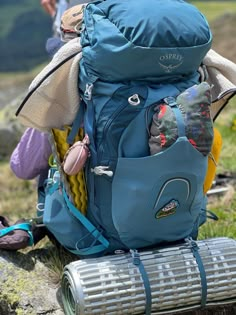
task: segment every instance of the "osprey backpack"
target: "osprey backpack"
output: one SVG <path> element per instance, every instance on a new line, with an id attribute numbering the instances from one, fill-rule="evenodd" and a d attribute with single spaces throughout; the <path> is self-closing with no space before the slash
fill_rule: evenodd
<path id="1" fill-rule="evenodd" d="M 87 204 L 85 212 L 76 207 L 65 188 L 65 180 L 60 162 L 52 168 L 46 189 L 46 199 L 44 212 L 44 223 L 62 245 L 72 252 L 81 256 L 110 253 L 119 250 L 139 249 L 182 240 L 189 237 L 197 238 L 198 227 L 205 221 L 206 198 L 203 188 L 213 137 L 213 123 L 210 115 L 211 87 L 205 82 L 201 82 L 198 70 L 205 55 L 211 47 L 212 37 L 207 21 L 197 8 L 183 0 L 122 0 L 103 0 L 91 2 L 85 7 L 83 25 L 81 36 L 82 52 L 78 82 L 81 101 L 76 121 L 72 127 L 72 134 L 77 132 L 81 126 L 89 142 L 85 144 L 89 152 L 88 158 L 82 171 L 86 188 Z"/>

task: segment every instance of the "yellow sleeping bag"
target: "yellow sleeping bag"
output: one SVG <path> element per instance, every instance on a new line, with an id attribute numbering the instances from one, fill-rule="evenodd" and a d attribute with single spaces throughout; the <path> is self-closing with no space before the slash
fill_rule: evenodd
<path id="1" fill-rule="evenodd" d="M 217 164 L 219 160 L 220 154 L 222 147 L 222 138 L 220 133 L 215 127 L 214 130 L 214 135 L 212 147 L 211 152 L 209 155 L 208 160 L 208 166 L 207 173 L 205 178 L 204 187 L 204 193 L 206 194 L 207 192 L 211 187 L 216 174 L 216 172 Z"/>

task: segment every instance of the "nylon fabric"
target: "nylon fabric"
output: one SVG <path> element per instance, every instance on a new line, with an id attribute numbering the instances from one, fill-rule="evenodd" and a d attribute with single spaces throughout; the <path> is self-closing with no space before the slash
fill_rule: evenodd
<path id="1" fill-rule="evenodd" d="M 149 0 L 138 0 L 126 0 L 120 1 L 111 0 L 107 1 L 94 1 L 86 6 L 84 12 L 84 28 L 81 35 L 82 57 L 80 62 L 79 85 L 79 93 L 85 108 L 83 125 L 84 133 L 88 134 L 90 142 L 89 147 L 91 156 L 87 161 L 84 169 L 86 186 L 88 193 L 88 205 L 86 211 L 86 218 L 96 229 L 94 237 L 92 231 L 79 222 L 74 216 L 72 222 L 70 208 L 74 209 L 73 205 L 66 206 L 66 196 L 60 196 L 60 188 L 47 198 L 53 198 L 61 203 L 61 210 L 51 214 L 60 220 L 57 233 L 66 248 L 91 253 L 101 246 L 99 238 L 104 237 L 106 245 L 101 255 L 120 249 L 125 251 L 134 248 L 138 249 L 182 240 L 193 235 L 197 237 L 199 224 L 203 222 L 202 214 L 205 209 L 205 198 L 203 187 L 207 166 L 207 156 L 195 148 L 192 134 L 204 137 L 201 112 L 195 120 L 196 124 L 188 122 L 192 111 L 185 110 L 191 100 L 194 106 L 205 106 L 207 114 L 210 104 L 200 97 L 198 89 L 193 88 L 177 103 L 181 113 L 185 112 L 182 128 L 177 118 L 177 136 L 169 147 L 160 146 L 160 153 L 151 154 L 149 140 L 152 135 L 150 130 L 155 110 L 160 108 L 166 98 L 171 97 L 175 100 L 194 85 L 200 85 L 198 69 L 211 46 L 212 36 L 207 21 L 197 8 L 181 0 Z M 71 235 L 64 236 L 59 233 L 66 231 L 65 219 L 69 222 Z M 211 121 L 207 115 L 210 130 Z M 54 207 L 51 200 L 48 206 Z M 147 313 L 151 309 L 147 304 Z M 69 247 L 65 242 L 65 238 L 69 243 Z M 63 189 L 63 179 L 60 183 Z M 186 137 L 190 133 L 191 139 Z"/>
<path id="2" fill-rule="evenodd" d="M 83 59 L 88 71 L 89 75 L 94 75 L 104 81 L 117 82 L 127 80 L 143 80 L 155 82 L 162 82 L 167 80 L 176 81 L 183 80 L 183 78 L 192 74 L 199 67 L 204 56 L 210 48 L 212 40 L 212 36 L 207 22 L 203 15 L 193 6 L 183 1 L 169 0 L 152 0 L 148 2 L 148 7 L 146 0 L 139 0 L 139 4 L 134 0 L 130 0 L 120 1 L 112 0 L 92 3 L 88 4 L 84 13 L 85 30 L 82 35 L 81 42 L 83 49 Z"/>
<path id="3" fill-rule="evenodd" d="M 206 273 L 203 262 L 198 250 L 199 250 L 197 243 L 193 241 L 191 241 L 191 249 L 195 258 L 199 269 L 201 279 L 202 291 L 201 306 L 204 308 L 206 306 L 207 298 L 207 282 Z"/>
<path id="4" fill-rule="evenodd" d="M 146 298 L 146 304 L 145 315 L 151 315 L 152 303 L 152 295 L 150 283 L 149 278 L 142 261 L 141 261 L 139 253 L 135 250 L 131 250 L 132 257 L 133 261 L 133 264 L 138 267 L 142 278 L 145 290 Z"/>
<path id="5" fill-rule="evenodd" d="M 168 149 L 156 155 L 140 158 L 118 158 L 116 172 L 112 184 L 112 215 L 113 221 L 123 243 L 130 248 L 135 248 L 149 246 L 163 242 L 172 242 L 186 237 L 191 234 L 194 224 L 198 220 L 199 212 L 202 206 L 203 192 L 202 187 L 207 166 L 207 158 L 202 155 L 195 149 L 191 145 L 186 138 L 179 138 L 177 142 Z M 172 212 L 165 211 L 165 208 L 172 200 L 174 204 Z M 162 212 L 163 216 L 158 215 Z"/>

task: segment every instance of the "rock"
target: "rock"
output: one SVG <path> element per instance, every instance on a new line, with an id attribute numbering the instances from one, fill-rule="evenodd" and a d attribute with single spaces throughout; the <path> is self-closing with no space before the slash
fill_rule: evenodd
<path id="1" fill-rule="evenodd" d="M 50 274 L 49 270 L 43 261 L 43 259 L 47 254 L 47 250 L 41 249 L 35 249 L 26 254 L 19 252 L 12 252 L 0 251 L 0 315 L 40 315 L 44 314 L 59 315 L 63 315 L 64 313 L 61 306 L 60 297 L 60 289 L 50 281 Z"/>
<path id="2" fill-rule="evenodd" d="M 19 95 L 21 98 L 21 95 L 26 95 L 28 87 L 30 83 L 30 80 L 26 82 L 21 82 L 17 83 L 13 81 L 13 82 L 8 83 L 4 84 L 2 81 L 0 84 L 0 109 L 3 109 L 4 107 L 8 107 L 9 103 L 10 103 L 15 100 L 19 99 Z M 14 78 L 14 76 L 12 76 L 12 81 Z"/>
<path id="3" fill-rule="evenodd" d="M 20 134 L 16 132 L 16 131 L 12 125 L 11 124 L 7 125 L 0 124 L 0 144 L 1 142 L 0 151 L 0 160 L 4 159 L 10 156 L 10 155 L 16 146 L 19 141 L 20 137 Z"/>
<path id="4" fill-rule="evenodd" d="M 25 127 L 20 124 L 15 115 L 15 113 L 22 99 L 22 96 L 20 96 L 12 102 L 7 106 L 0 111 L 0 144 L 1 142 L 0 151 L 0 160 L 4 159 L 9 158 L 12 152 L 18 143 L 22 134 L 25 129 Z"/>

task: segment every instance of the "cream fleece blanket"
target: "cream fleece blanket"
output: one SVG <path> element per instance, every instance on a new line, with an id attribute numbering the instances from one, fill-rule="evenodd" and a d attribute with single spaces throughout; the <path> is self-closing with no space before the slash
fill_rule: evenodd
<path id="1" fill-rule="evenodd" d="M 208 75 L 207 81 L 212 87 L 212 101 L 211 110 L 212 118 L 215 120 L 221 111 L 232 97 L 235 96 L 236 90 L 236 64 L 217 53 L 213 50 L 210 50 L 207 54 L 203 61 L 203 63 L 206 67 Z"/>
<path id="2" fill-rule="evenodd" d="M 30 85 L 28 94 L 16 113 L 22 124 L 28 127 L 32 127 L 42 131 L 49 131 L 53 128 L 62 128 L 66 125 L 70 125 L 73 121 L 78 110 L 80 101 L 78 87 L 79 62 L 82 55 L 80 42 L 79 38 L 75 38 L 60 48 L 51 61 L 36 77 Z M 207 82 L 212 86 L 212 101 L 211 112 L 214 120 L 227 103 L 229 99 L 235 95 L 236 91 L 236 65 L 232 62 L 215 52 L 214 50 L 210 50 L 203 61 L 208 74 Z"/>
<path id="3" fill-rule="evenodd" d="M 49 131 L 53 128 L 61 128 L 66 125 L 70 125 L 73 121 L 79 108 L 80 99 L 78 91 L 78 84 L 79 62 L 82 56 L 81 49 L 80 40 L 79 38 L 75 38 L 60 48 L 51 61 L 35 78 L 30 85 L 28 93 L 19 108 L 16 114 L 23 125 L 35 128 L 42 131 Z"/>

